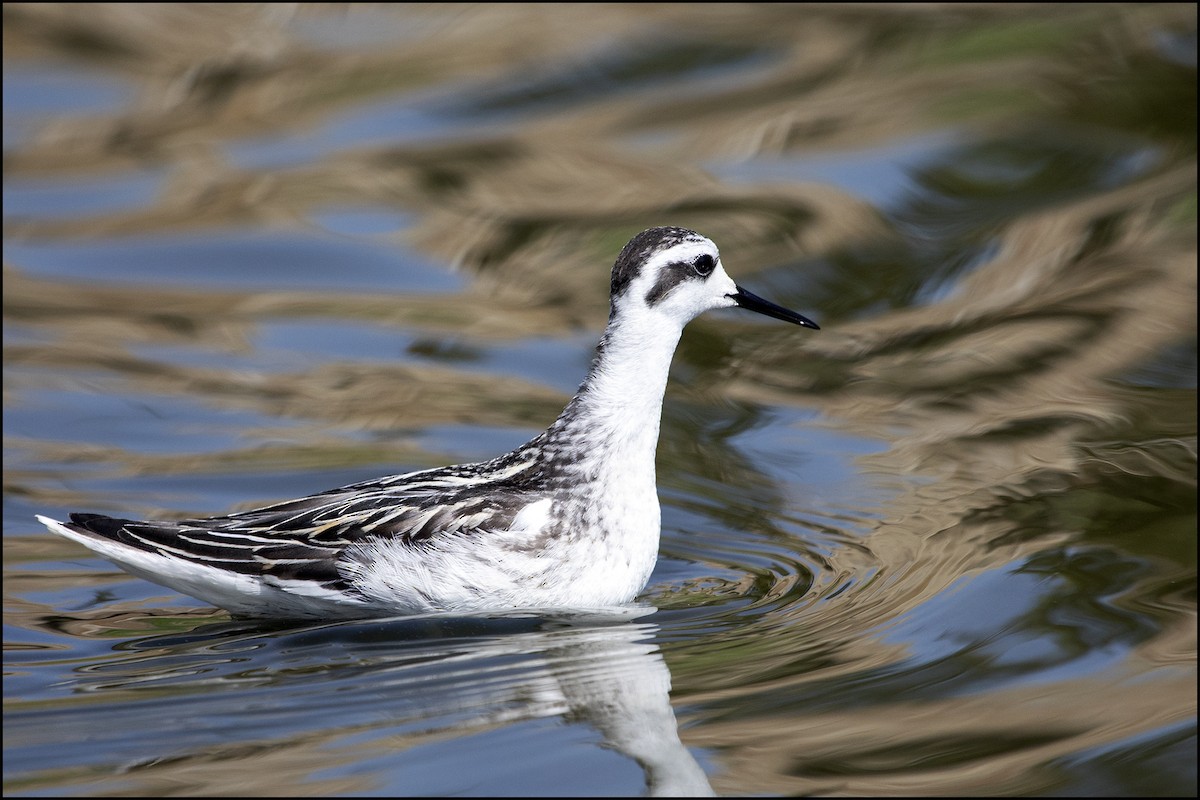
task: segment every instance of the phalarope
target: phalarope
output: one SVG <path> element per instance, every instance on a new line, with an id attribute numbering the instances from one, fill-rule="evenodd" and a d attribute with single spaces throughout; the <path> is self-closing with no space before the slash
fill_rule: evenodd
<path id="1" fill-rule="evenodd" d="M 706 310 L 736 306 L 818 330 L 808 318 L 745 291 L 725 273 L 717 247 L 706 237 L 681 227 L 657 227 L 641 232 L 624 246 L 612 269 L 610 315 L 588 373 L 574 397 L 548 429 L 517 449 L 488 461 L 432 469 L 376 479 L 228 516 L 176 521 L 140 521 L 73 512 L 69 523 L 38 516 L 51 531 L 80 543 L 133 574 L 242 615 L 320 618 L 544 608 L 608 608 L 628 603 L 646 585 L 657 558 L 661 519 L 655 477 L 655 456 L 668 369 L 684 325 Z"/>

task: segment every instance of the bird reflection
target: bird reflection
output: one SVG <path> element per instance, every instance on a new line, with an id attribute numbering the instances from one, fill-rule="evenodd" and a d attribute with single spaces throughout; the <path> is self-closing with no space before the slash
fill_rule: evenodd
<path id="1" fill-rule="evenodd" d="M 622 612 L 560 615 L 515 612 L 503 617 L 433 615 L 297 627 L 233 621 L 122 642 L 117 658 L 76 672 L 77 691 L 112 693 L 113 699 L 169 689 L 173 736 L 149 740 L 147 758 L 123 762 L 118 769 L 148 792 L 184 778 L 194 782 L 196 765 L 220 763 L 226 783 L 251 794 L 323 783 L 317 776 L 352 769 L 364 783 L 328 785 L 330 791 L 356 793 L 378 787 L 363 766 L 381 764 L 403 782 L 415 777 L 422 784 L 473 779 L 495 770 L 497 787 L 513 765 L 472 761 L 469 738 L 532 720 L 558 718 L 570 724 L 585 724 L 602 734 L 604 747 L 634 760 L 643 771 L 649 796 L 712 796 L 714 792 L 702 768 L 680 738 L 670 699 L 671 675 L 655 640 L 657 625 L 635 619 L 654 610 L 643 607 Z M 433 746 L 444 749 L 436 773 L 409 777 L 409 751 Z M 204 721 L 216 717 L 242 719 L 249 714 L 258 721 L 224 730 L 224 741 L 215 745 Z M 266 747 L 252 733 L 268 720 L 273 730 L 291 730 L 293 734 Z M 145 708 L 147 731 L 161 726 L 162 703 L 132 703 Z M 566 793 L 608 793 L 612 786 L 566 785 L 558 787 Z M 445 764 L 462 760 L 462 772 L 446 775 Z M 528 744 L 514 730 L 514 752 Z"/>

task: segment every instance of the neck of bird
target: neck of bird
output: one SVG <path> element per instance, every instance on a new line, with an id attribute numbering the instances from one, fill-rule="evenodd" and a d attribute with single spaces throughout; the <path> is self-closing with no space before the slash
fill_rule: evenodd
<path id="1" fill-rule="evenodd" d="M 623 480 L 654 481 L 654 461 L 659 432 L 663 399 L 671 361 L 682 331 L 682 326 L 647 313 L 633 313 L 617 317 L 613 315 L 598 346 L 588 374 L 576 394 L 546 434 L 553 444 L 573 443 L 578 453 L 578 467 L 594 476 Z"/>

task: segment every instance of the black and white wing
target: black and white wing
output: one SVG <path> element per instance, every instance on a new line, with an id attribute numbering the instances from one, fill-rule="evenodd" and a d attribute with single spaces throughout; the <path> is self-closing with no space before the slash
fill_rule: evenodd
<path id="1" fill-rule="evenodd" d="M 545 494 L 508 473 L 486 475 L 474 464 L 373 480 L 241 513 L 218 517 L 167 522 L 128 520 L 96 514 L 72 513 L 69 524 L 41 518 L 52 530 L 80 542 L 133 573 L 235 611 L 256 613 L 261 603 L 244 595 L 258 593 L 273 604 L 266 611 L 305 611 L 309 605 L 361 604 L 347 560 L 356 545 L 387 541 L 394 546 L 412 550 L 414 559 L 448 537 L 483 536 L 510 529 L 521 510 L 545 499 Z M 277 591 L 300 598 L 299 609 L 279 608 L 290 600 L 273 594 Z"/>

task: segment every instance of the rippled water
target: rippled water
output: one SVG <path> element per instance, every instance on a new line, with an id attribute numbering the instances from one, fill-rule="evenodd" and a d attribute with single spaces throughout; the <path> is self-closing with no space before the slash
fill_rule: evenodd
<path id="1" fill-rule="evenodd" d="M 1196 794 L 1196 15 L 1195 6 L 851 7 L 753 5 L 304 7 L 4 5 L 5 788 L 6 794 L 1058 794 Z M 663 551 L 650 585 L 628 617 L 423 618 L 302 626 L 245 621 L 132 577 L 39 527 L 33 515 L 88 510 L 154 518 L 217 514 L 404 470 L 489 457 L 524 442 L 551 421 L 581 379 L 606 315 L 608 268 L 630 234 L 660 223 L 686 225 L 713 237 L 738 281 L 821 322 L 819 334 L 732 313 L 708 314 L 686 330 L 668 386 L 658 464 L 663 511 Z"/>

